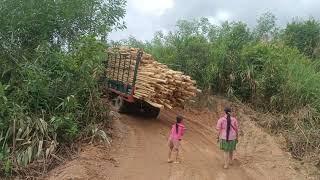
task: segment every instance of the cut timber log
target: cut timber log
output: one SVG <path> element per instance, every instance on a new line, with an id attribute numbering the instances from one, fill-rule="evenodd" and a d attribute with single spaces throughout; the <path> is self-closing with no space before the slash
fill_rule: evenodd
<path id="1" fill-rule="evenodd" d="M 136 81 L 134 97 L 143 100 L 151 105 L 155 107 L 161 108 L 165 107 L 166 108 L 171 109 L 176 106 L 183 107 L 185 102 L 196 95 L 198 92 L 202 92 L 196 86 L 196 81 L 192 80 L 191 77 L 186 75 L 182 72 L 176 71 L 169 69 L 167 65 L 162 64 L 157 62 L 150 54 L 144 53 L 139 64 Z M 106 73 L 109 79 L 117 80 L 118 76 L 122 78 L 127 82 L 125 83 L 133 82 L 134 77 L 135 64 L 136 66 L 135 58 L 138 53 L 138 49 L 122 47 L 118 48 L 108 49 L 108 52 L 121 52 L 122 56 L 124 57 L 120 63 L 115 59 L 111 59 L 108 63 L 109 68 Z M 119 69 L 114 74 L 112 68 Z"/>

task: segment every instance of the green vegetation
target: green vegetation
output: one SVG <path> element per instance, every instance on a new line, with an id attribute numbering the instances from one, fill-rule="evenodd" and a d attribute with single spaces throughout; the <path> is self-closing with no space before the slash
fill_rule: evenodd
<path id="1" fill-rule="evenodd" d="M 55 150 L 59 144 L 70 143 L 82 133 L 86 132 L 86 126 L 107 120 L 107 110 L 100 99 L 100 92 L 97 80 L 102 71 L 102 61 L 105 55 L 105 45 L 104 41 L 111 30 L 125 27 L 121 21 L 125 13 L 125 0 L 60 0 L 56 1 L 48 0 L 28 0 L 24 1 L 18 0 L 0 0 L 0 7 L 0 128 L 0 159 L 1 173 L 10 174 L 18 170 L 18 166 L 24 166 L 36 159 L 47 159 Z"/>
<path id="2" fill-rule="evenodd" d="M 98 132 L 106 135 L 96 128 L 91 131 L 86 128 L 94 124 L 108 120 L 106 107 L 101 100 L 98 80 L 103 70 L 102 61 L 105 57 L 106 40 L 111 30 L 126 28 L 122 20 L 125 13 L 126 0 L 40 0 L 0 0 L 0 153 L 1 174 L 9 174 L 20 171 L 18 167 L 25 166 L 37 159 L 47 159 L 61 144 L 73 142 L 82 133 Z M 257 26 L 251 30 L 244 22 L 225 22 L 219 26 L 212 24 L 205 18 L 198 20 L 179 20 L 176 29 L 168 33 L 157 32 L 151 42 L 141 42 L 132 37 L 124 41 L 110 43 L 114 45 L 125 44 L 131 46 L 143 48 L 154 56 L 161 62 L 168 64 L 171 68 L 181 70 L 195 79 L 200 87 L 212 93 L 218 93 L 237 98 L 261 111 L 284 115 L 274 121 L 259 119 L 260 124 L 270 128 L 274 133 L 281 133 L 287 138 L 288 146 L 295 158 L 304 159 L 311 159 L 319 164 L 320 143 L 320 22 L 314 19 L 292 21 L 283 28 L 276 26 L 276 17 L 269 12 L 257 19 Z"/>
<path id="3" fill-rule="evenodd" d="M 276 27 L 276 17 L 269 12 L 258 18 L 256 28 L 250 29 L 244 22 L 226 22 L 219 26 L 213 25 L 205 18 L 189 21 L 181 20 L 177 23 L 176 30 L 168 33 L 157 32 L 151 42 L 140 42 L 132 37 L 122 43 L 132 46 L 141 47 L 152 54 L 160 61 L 169 65 L 180 64 L 171 68 L 179 68 L 196 79 L 199 86 L 205 90 L 238 98 L 244 102 L 251 104 L 254 108 L 264 112 L 272 112 L 279 116 L 277 121 L 259 119 L 259 123 L 268 127 L 273 131 L 284 134 L 288 142 L 288 147 L 296 158 L 303 159 L 309 159 L 319 163 L 320 131 L 320 82 L 319 60 L 320 34 L 320 24 L 316 19 L 300 20 L 294 20 L 284 28 Z"/>

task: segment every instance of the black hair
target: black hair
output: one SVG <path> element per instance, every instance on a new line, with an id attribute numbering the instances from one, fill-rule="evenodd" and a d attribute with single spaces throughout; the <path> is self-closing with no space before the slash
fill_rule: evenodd
<path id="1" fill-rule="evenodd" d="M 231 114 L 231 108 L 227 107 L 224 109 L 224 110 L 227 116 L 227 121 L 226 136 L 226 140 L 229 141 L 229 137 L 231 126 L 231 117 L 230 112 Z"/>
<path id="2" fill-rule="evenodd" d="M 182 116 L 178 115 L 176 118 L 176 134 L 178 134 L 178 126 L 179 128 L 178 124 L 182 122 L 183 118 Z"/>

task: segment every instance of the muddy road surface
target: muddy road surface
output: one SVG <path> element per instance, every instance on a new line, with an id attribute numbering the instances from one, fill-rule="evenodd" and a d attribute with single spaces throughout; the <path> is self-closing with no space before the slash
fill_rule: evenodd
<path id="1" fill-rule="evenodd" d="M 223 160 L 215 142 L 215 138 L 211 129 L 203 128 L 200 124 L 189 121 L 185 123 L 188 129 L 182 142 L 180 155 L 181 159 L 181 164 L 168 164 L 166 160 L 167 160 L 168 149 L 167 144 L 168 134 L 172 121 L 167 121 L 169 120 L 174 119 L 174 114 L 165 113 L 167 114 L 162 114 L 158 120 L 150 120 L 132 117 L 128 117 L 122 122 L 128 127 L 127 136 L 122 145 L 117 152 L 115 152 L 114 156 L 122 166 L 111 169 L 109 173 L 110 179 L 138 179 L 142 180 L 146 179 L 173 180 L 220 179 L 238 179 L 249 180 L 250 178 L 241 168 L 238 163 L 228 170 L 228 174 L 222 167 Z"/>
<path id="2" fill-rule="evenodd" d="M 248 132 L 240 139 L 239 148 L 236 153 L 236 159 L 233 165 L 228 169 L 223 169 L 223 154 L 218 148 L 213 127 L 220 114 L 220 109 L 213 112 L 205 111 L 184 111 L 166 111 L 161 113 L 158 119 L 148 119 L 125 115 L 121 115 L 120 119 L 114 121 L 114 139 L 111 148 L 105 148 L 97 146 L 92 146 L 84 147 L 78 158 L 63 165 L 53 170 L 46 179 L 85 179 L 136 180 L 227 180 L 257 180 L 255 179 L 267 180 L 304 179 L 302 175 L 294 168 L 294 164 L 289 158 L 288 154 L 282 151 L 273 140 L 270 136 L 262 131 L 250 122 L 241 122 L 243 128 Z M 187 129 L 182 144 L 180 156 L 181 160 L 181 164 L 170 164 L 166 162 L 168 153 L 167 140 L 171 125 L 174 123 L 177 113 L 181 113 L 187 118 L 184 123 Z"/>

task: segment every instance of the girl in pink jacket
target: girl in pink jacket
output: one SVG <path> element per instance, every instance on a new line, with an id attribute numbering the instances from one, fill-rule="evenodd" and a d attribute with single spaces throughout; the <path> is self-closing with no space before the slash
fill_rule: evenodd
<path id="1" fill-rule="evenodd" d="M 179 163 L 178 158 L 179 149 L 180 145 L 180 141 L 181 141 L 184 134 L 185 128 L 186 127 L 182 124 L 183 118 L 182 116 L 177 116 L 176 119 L 176 123 L 173 125 L 172 126 L 170 134 L 168 141 L 169 150 L 168 159 L 168 163 L 172 163 L 174 161 L 172 160 L 171 159 L 171 154 L 173 150 L 175 152 L 175 156 L 174 163 Z"/>

